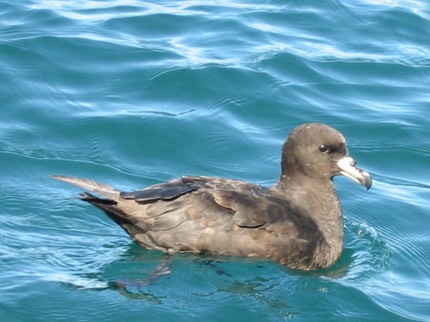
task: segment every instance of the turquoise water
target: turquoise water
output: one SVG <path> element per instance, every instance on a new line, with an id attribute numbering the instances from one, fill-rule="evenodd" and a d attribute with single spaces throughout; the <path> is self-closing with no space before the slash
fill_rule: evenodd
<path id="1" fill-rule="evenodd" d="M 0 174 L 0 321 L 9 321 L 373 321 L 430 321 L 430 180 L 429 176 L 430 136 L 430 4 L 427 0 L 281 1 L 218 1 L 215 5 L 202 1 L 22 1 L 0 1 Z M 161 253 L 140 248 L 102 212 L 76 199 L 79 190 L 48 178 L 49 173 L 94 178 L 128 191 L 187 174 L 232 177 L 270 186 L 279 178 L 280 145 L 294 126 L 311 121 L 325 122 L 339 129 L 348 139 L 351 154 L 358 160 L 359 165 L 373 174 L 374 186 L 368 191 L 344 178 L 335 179 L 345 212 L 345 250 L 339 262 L 327 271 L 308 273 L 293 271 L 276 264 L 240 258 L 220 258 L 179 255 L 166 259 Z"/>

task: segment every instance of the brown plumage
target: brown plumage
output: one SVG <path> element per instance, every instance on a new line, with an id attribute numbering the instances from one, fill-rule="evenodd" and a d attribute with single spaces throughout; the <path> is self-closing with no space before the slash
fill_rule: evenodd
<path id="1" fill-rule="evenodd" d="M 341 206 L 332 179 L 337 175 L 345 175 L 370 189 L 371 176 L 355 166 L 355 161 L 349 156 L 344 137 L 336 130 L 321 123 L 310 123 L 298 127 L 291 133 L 282 150 L 282 171 L 280 179 L 273 187 L 269 188 L 237 180 L 195 176 L 188 176 L 132 192 L 120 192 L 107 185 L 90 180 L 63 176 L 53 176 L 54 178 L 74 184 L 104 197 L 100 198 L 90 193 L 82 193 L 82 199 L 101 209 L 143 247 L 160 250 L 171 253 L 180 252 L 210 253 L 271 259 L 292 268 L 310 270 L 328 267 L 339 258 L 343 247 L 343 219 Z"/>

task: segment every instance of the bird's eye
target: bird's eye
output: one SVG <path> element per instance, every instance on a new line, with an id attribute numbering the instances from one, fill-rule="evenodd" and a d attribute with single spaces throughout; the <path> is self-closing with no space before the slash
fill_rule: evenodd
<path id="1" fill-rule="evenodd" d="M 322 143 L 319 147 L 319 151 L 323 153 L 327 152 L 329 149 L 327 145 L 323 144 Z"/>

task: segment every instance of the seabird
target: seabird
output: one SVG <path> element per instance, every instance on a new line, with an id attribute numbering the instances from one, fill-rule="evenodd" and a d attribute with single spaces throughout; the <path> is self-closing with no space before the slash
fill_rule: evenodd
<path id="1" fill-rule="evenodd" d="M 345 138 L 336 129 L 321 123 L 308 123 L 297 127 L 291 133 L 282 148 L 281 175 L 275 186 L 267 187 L 238 180 L 200 176 L 187 176 L 132 192 L 121 192 L 105 184 L 86 179 L 64 176 L 52 176 L 56 179 L 76 185 L 103 197 L 84 192 L 80 198 L 101 209 L 127 232 L 137 243 L 146 248 L 159 250 L 169 253 L 186 252 L 253 257 L 272 260 L 294 269 L 313 270 L 329 267 L 340 257 L 343 247 L 343 217 L 341 205 L 332 179 L 339 174 L 348 177 L 369 189 L 372 183 L 371 175 L 356 166 L 356 161 L 349 155 Z"/>

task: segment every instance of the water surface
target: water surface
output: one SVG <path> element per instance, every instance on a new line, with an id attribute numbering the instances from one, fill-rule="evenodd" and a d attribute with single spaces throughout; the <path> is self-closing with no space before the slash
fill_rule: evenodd
<path id="1" fill-rule="evenodd" d="M 246 321 L 430 321 L 430 198 L 428 169 L 430 150 L 430 48 L 429 43 L 430 5 L 426 0 L 390 1 L 219 1 L 214 5 L 203 1 L 23 1 L 0 1 L 0 167 L 0 239 L 0 317 L 2 321 L 122 321 L 127 320 L 176 321 Z M 359 165 L 373 174 L 375 186 L 368 192 L 345 178 L 335 179 L 345 213 L 345 250 L 339 262 L 328 270 L 306 273 L 289 270 L 275 263 L 238 258 L 199 257 L 179 254 L 168 259 L 161 253 L 142 249 L 101 212 L 75 198 L 80 190 L 49 179 L 48 174 L 62 174 L 93 178 L 127 191 L 188 174 L 237 178 L 271 186 L 279 176 L 280 147 L 291 129 L 304 122 L 325 122 L 339 129 L 348 139 L 351 154 L 359 161 Z"/>

